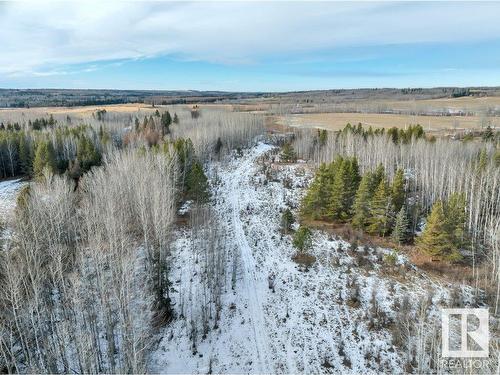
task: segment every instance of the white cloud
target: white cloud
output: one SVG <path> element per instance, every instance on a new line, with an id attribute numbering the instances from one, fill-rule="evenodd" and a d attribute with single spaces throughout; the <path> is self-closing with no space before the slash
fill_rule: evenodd
<path id="1" fill-rule="evenodd" d="M 54 74 L 67 71 L 64 65 L 139 58 L 168 54 L 188 59 L 235 64 L 256 62 L 265 56 L 332 49 L 337 47 L 427 42 L 452 42 L 500 39 L 500 3 L 409 3 L 271 2 L 200 2 L 72 2 L 0 3 L 0 74 L 12 75 L 27 74 Z"/>

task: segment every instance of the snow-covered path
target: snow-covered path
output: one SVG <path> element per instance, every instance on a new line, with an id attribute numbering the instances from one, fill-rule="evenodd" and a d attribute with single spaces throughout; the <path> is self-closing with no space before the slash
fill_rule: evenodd
<path id="1" fill-rule="evenodd" d="M 221 197 L 230 203 L 231 215 L 231 226 L 234 231 L 234 240 L 240 252 L 242 268 L 242 277 L 248 299 L 248 304 L 251 316 L 250 319 L 254 336 L 255 352 L 259 365 L 259 371 L 262 373 L 270 373 L 274 371 L 273 367 L 270 367 L 268 356 L 269 351 L 268 340 L 262 303 L 265 296 L 261 295 L 260 291 L 265 290 L 266 286 L 261 274 L 256 274 L 256 263 L 246 236 L 244 230 L 240 214 L 241 209 L 240 204 L 242 200 L 241 194 L 246 194 L 245 190 L 240 188 L 246 184 L 256 158 L 271 148 L 265 145 L 261 145 L 261 147 L 257 148 L 251 157 L 246 158 L 233 172 L 233 177 L 230 181 L 230 187 L 227 192 L 228 197 Z"/>

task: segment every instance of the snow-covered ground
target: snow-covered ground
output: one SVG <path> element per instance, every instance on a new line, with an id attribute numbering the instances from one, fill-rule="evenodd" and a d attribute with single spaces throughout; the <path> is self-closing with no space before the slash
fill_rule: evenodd
<path id="1" fill-rule="evenodd" d="M 11 236 L 12 231 L 9 224 L 10 219 L 12 219 L 12 215 L 16 204 L 17 195 L 26 182 L 23 182 L 19 179 L 12 180 L 0 181 L 0 246 L 5 247 L 7 243 Z"/>
<path id="2" fill-rule="evenodd" d="M 20 179 L 0 181 L 0 217 L 4 217 L 5 215 L 9 215 L 15 206 L 16 202 L 17 194 L 24 184 Z"/>
<path id="3" fill-rule="evenodd" d="M 384 258 L 392 250 L 353 248 L 349 243 L 319 231 L 314 231 L 313 248 L 308 252 L 317 259 L 309 269 L 291 260 L 296 252 L 292 245 L 290 235 L 282 235 L 280 231 L 281 211 L 289 206 L 296 215 L 299 203 L 311 174 L 304 163 L 290 164 L 272 164 L 268 155 L 274 147 L 261 143 L 239 157 L 235 155 L 230 161 L 216 164 L 208 173 L 212 182 L 216 229 L 222 238 L 218 251 L 223 252 L 226 265 L 221 299 L 222 309 L 218 323 L 213 320 L 207 334 L 201 332 L 202 306 L 210 303 L 202 287 L 204 274 L 198 240 L 193 237 L 193 231 L 184 226 L 177 230 L 172 248 L 172 296 L 178 316 L 171 324 L 158 332 L 149 363 L 151 372 L 188 373 L 325 373 L 333 372 L 374 373 L 382 372 L 404 373 L 408 354 L 393 344 L 392 332 L 404 297 L 410 298 L 414 315 L 424 305 L 426 317 L 439 318 L 439 307 L 448 305 L 451 297 L 449 288 L 433 280 L 408 263 L 403 256 L 398 256 L 394 266 L 389 266 Z M 428 329 L 424 341 L 436 333 Z M 274 281 L 274 288 L 270 288 L 270 279 Z M 422 301 L 428 301 L 427 308 Z"/>

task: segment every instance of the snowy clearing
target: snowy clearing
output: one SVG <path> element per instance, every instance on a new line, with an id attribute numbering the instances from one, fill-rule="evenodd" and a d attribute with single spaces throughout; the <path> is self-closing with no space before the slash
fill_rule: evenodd
<path id="1" fill-rule="evenodd" d="M 151 372 L 186 373 L 326 373 L 337 372 L 376 373 L 381 372 L 404 373 L 409 353 L 394 345 L 392 331 L 400 323 L 405 298 L 412 302 L 405 319 L 411 320 L 420 313 L 424 329 L 411 341 L 427 342 L 435 338 L 440 306 L 451 305 L 451 288 L 436 282 L 410 264 L 404 256 L 398 255 L 392 274 L 384 262 L 384 256 L 393 251 L 386 249 L 353 248 L 348 242 L 314 230 L 313 248 L 308 252 L 317 259 L 311 267 L 300 266 L 291 259 L 296 252 L 292 245 L 290 235 L 282 235 L 280 231 L 281 211 L 289 206 L 295 214 L 311 173 L 304 164 L 275 164 L 270 161 L 273 147 L 261 143 L 241 156 L 234 155 L 229 162 L 216 164 L 208 173 L 212 182 L 216 223 L 224 238 L 218 251 L 223 252 L 228 270 L 224 282 L 220 320 L 203 333 L 201 305 L 208 303 L 202 287 L 203 273 L 199 240 L 193 238 L 193 232 L 183 226 L 177 230 L 172 248 L 173 265 L 172 294 L 178 318 L 159 332 L 149 362 Z M 417 365 L 425 373 L 427 359 Z M 471 294 L 464 286 L 461 292 L 466 296 Z M 466 297 L 461 303 L 469 304 Z"/>
<path id="2" fill-rule="evenodd" d="M 0 181 L 0 216 L 2 217 L 8 215 L 12 210 L 15 207 L 17 194 L 24 185 L 26 183 L 21 181 L 21 179 L 17 179 L 13 180 Z"/>

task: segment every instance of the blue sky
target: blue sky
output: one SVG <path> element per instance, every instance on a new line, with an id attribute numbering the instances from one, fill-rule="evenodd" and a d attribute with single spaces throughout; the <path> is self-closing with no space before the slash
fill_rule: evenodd
<path id="1" fill-rule="evenodd" d="M 500 85 L 500 3 L 465 2 L 150 2 L 74 2 L 0 3 L 0 88 L 105 88 L 128 89 L 182 89 L 244 91 L 278 91 L 368 87 L 424 87 L 441 86 Z"/>

